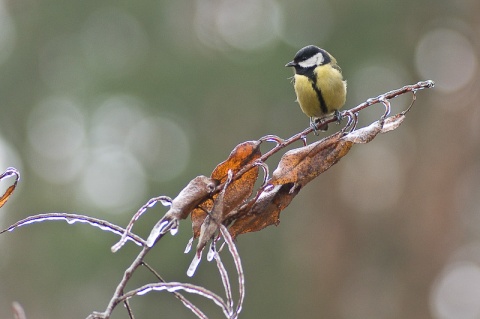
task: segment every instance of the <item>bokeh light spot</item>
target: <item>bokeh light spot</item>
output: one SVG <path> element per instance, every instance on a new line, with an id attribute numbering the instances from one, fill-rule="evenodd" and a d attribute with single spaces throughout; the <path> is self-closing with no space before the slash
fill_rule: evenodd
<path id="1" fill-rule="evenodd" d="M 139 190 L 146 188 L 147 178 L 157 181 L 163 182 L 171 180 L 183 172 L 189 162 L 190 154 L 190 144 L 184 129 L 174 120 L 167 117 L 153 116 L 149 113 L 144 101 L 134 96 L 122 94 L 100 96 L 94 104 L 96 109 L 92 116 L 90 135 L 90 143 L 97 154 L 92 156 L 88 166 L 97 166 L 96 161 L 103 161 L 97 158 L 99 154 L 105 157 L 105 151 L 98 153 L 98 149 L 103 150 L 115 149 L 116 156 L 121 159 L 127 164 L 134 167 L 130 177 L 136 179 L 136 183 L 145 185 L 134 187 Z M 107 175 L 112 174 L 116 184 L 120 182 L 115 174 L 122 169 L 113 167 Z M 143 191 L 132 192 L 129 199 L 135 196 L 143 196 Z M 95 203 L 99 202 L 102 206 L 110 206 L 109 201 L 100 202 L 99 199 L 94 199 Z M 137 178 L 133 176 L 141 171 L 142 176 Z M 112 189 L 111 194 L 124 192 Z M 124 166 L 125 170 L 131 169 Z"/>
<path id="2" fill-rule="evenodd" d="M 431 308 L 436 319 L 455 319 L 459 318 L 466 319 L 474 319 L 480 317 L 480 267 L 474 263 L 468 262 L 457 262 L 449 266 L 446 271 L 442 273 L 433 287 L 431 293 Z"/>
<path id="3" fill-rule="evenodd" d="M 139 200 L 145 197 L 146 189 L 146 179 L 145 174 L 141 166 L 135 158 L 130 154 L 122 149 L 113 147 L 98 148 L 91 153 L 91 158 L 81 180 L 82 192 L 82 200 L 90 204 L 108 211 L 118 213 L 129 211 L 137 206 Z"/>
<path id="4" fill-rule="evenodd" d="M 35 107 L 31 113 L 28 120 L 28 136 L 31 147 L 37 152 L 43 156 L 49 158 L 64 158 L 72 156 L 79 148 L 84 141 L 85 135 L 85 130 L 84 117 L 80 107 L 72 100 L 66 97 L 53 97 L 45 100 Z"/>
<path id="5" fill-rule="evenodd" d="M 136 123 L 147 117 L 144 113 L 145 105 L 143 101 L 135 96 L 123 94 L 115 94 L 113 95 L 107 95 L 99 97 L 95 103 L 96 109 L 92 116 L 91 135 L 91 143 L 95 146 L 103 146 L 112 144 L 119 145 L 124 145 L 130 130 Z"/>
<path id="6" fill-rule="evenodd" d="M 81 107 L 69 97 L 51 97 L 42 101 L 33 109 L 28 118 L 27 135 L 30 149 L 29 164 L 37 175 L 41 176 L 45 180 L 52 183 L 68 183 L 76 176 L 83 167 L 86 151 L 85 141 L 86 135 L 85 119 Z"/>
<path id="7" fill-rule="evenodd" d="M 149 176 L 158 181 L 167 181 L 176 177 L 183 172 L 187 165 L 189 160 L 190 150 L 190 144 L 184 129 L 181 128 L 174 120 L 163 117 L 154 117 L 145 119 L 135 124 L 132 128 L 127 139 L 127 144 L 132 153 L 137 157 L 149 172 Z"/>
<path id="8" fill-rule="evenodd" d="M 423 79 L 433 79 L 436 83 L 436 89 L 449 93 L 459 90 L 469 83 L 473 78 L 477 70 L 478 64 L 478 59 L 471 41 L 462 34 L 454 30 L 445 28 L 439 28 L 428 32 L 422 36 L 416 47 L 415 59 L 417 71 Z"/>
<path id="9" fill-rule="evenodd" d="M 195 31 L 200 41 L 204 44 L 212 48 L 225 50 L 231 47 L 243 50 L 257 50 L 265 47 L 273 42 L 277 38 L 281 19 L 280 9 L 277 3 L 273 0 L 247 0 L 243 1 L 225 0 L 217 0 L 215 1 L 197 1 L 194 23 Z"/>

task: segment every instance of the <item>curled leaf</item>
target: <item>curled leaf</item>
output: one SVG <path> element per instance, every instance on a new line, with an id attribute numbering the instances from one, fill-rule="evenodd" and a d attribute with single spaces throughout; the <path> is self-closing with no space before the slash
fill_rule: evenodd
<path id="1" fill-rule="evenodd" d="M 227 159 L 218 165 L 211 174 L 211 178 L 220 181 L 220 183 L 225 183 L 228 177 L 229 171 L 232 172 L 233 176 L 247 165 L 251 164 L 261 157 L 260 146 L 261 141 L 247 141 L 236 146 Z M 258 177 L 259 167 L 255 166 L 230 183 L 222 196 L 222 209 L 220 221 L 231 211 L 237 207 L 247 198 L 252 194 L 255 183 Z M 205 200 L 192 212 L 192 226 L 194 238 L 199 238 L 201 227 L 207 215 L 207 212 L 211 212 L 218 194 L 211 199 Z"/>
<path id="2" fill-rule="evenodd" d="M 147 244 L 150 248 L 163 235 L 167 232 L 177 227 L 179 219 L 184 219 L 193 211 L 195 207 L 206 200 L 215 189 L 219 181 L 205 176 L 198 176 L 190 181 L 182 190 L 171 202 L 171 206 L 168 212 L 164 216 L 153 228 L 147 240 Z"/>
<path id="3" fill-rule="evenodd" d="M 208 241 L 213 238 L 215 234 L 218 230 L 221 224 L 224 210 L 225 198 L 226 190 L 228 189 L 233 177 L 233 173 L 230 171 L 229 177 L 227 181 L 226 181 L 222 190 L 215 199 L 213 208 L 210 213 L 206 217 L 201 225 L 199 238 L 196 251 L 199 256 Z"/>
<path id="4" fill-rule="evenodd" d="M 273 173 L 271 179 L 268 183 L 274 185 L 280 185 L 292 183 L 298 186 L 302 187 L 316 177 L 325 171 L 340 160 L 350 149 L 353 143 L 342 139 L 343 134 L 340 132 L 309 145 L 289 151 L 283 155 L 276 169 Z"/>
<path id="5" fill-rule="evenodd" d="M 272 173 L 272 179 L 267 183 L 275 185 L 290 183 L 295 183 L 296 186 L 302 187 L 335 164 L 344 156 L 345 156 L 354 144 L 363 144 L 368 143 L 374 139 L 379 133 L 385 133 L 394 130 L 402 123 L 405 118 L 405 114 L 398 114 L 382 120 L 376 121 L 370 125 L 356 130 L 347 134 L 340 132 L 325 138 L 319 141 L 303 147 L 292 150 L 286 153 L 281 159 L 276 170 Z"/>
<path id="6" fill-rule="evenodd" d="M 220 180 L 221 183 L 225 183 L 229 177 L 230 173 L 234 175 L 247 165 L 255 162 L 261 156 L 260 147 L 261 141 L 247 141 L 236 146 L 227 159 L 227 160 L 219 164 L 212 173 L 211 177 Z M 227 213 L 243 202 L 247 197 L 251 195 L 258 175 L 259 168 L 256 166 L 243 174 L 240 178 L 230 183 L 224 194 L 224 209 Z"/>
<path id="7" fill-rule="evenodd" d="M 257 198 L 243 208 L 238 214 L 238 216 L 229 229 L 230 234 L 234 238 L 241 234 L 257 231 L 271 225 L 278 225 L 280 221 L 279 218 L 281 211 L 288 206 L 293 199 L 298 193 L 300 189 L 295 187 L 293 183 L 289 183 L 287 184 L 279 185 L 263 190 Z"/>
<path id="8" fill-rule="evenodd" d="M 0 209 L 4 205 L 13 193 L 15 189 L 20 178 L 20 174 L 18 170 L 12 167 L 8 167 L 0 176 L 0 180 L 14 176 L 15 176 L 15 180 L 13 184 L 7 188 L 7 189 L 4 194 L 0 197 Z"/>
<path id="9" fill-rule="evenodd" d="M 204 176 L 198 176 L 192 180 L 172 201 L 170 210 L 166 213 L 178 219 L 183 219 L 187 218 L 189 214 L 193 211 L 193 209 L 210 196 L 210 195 L 215 189 L 219 183 L 218 179 L 211 178 Z"/>

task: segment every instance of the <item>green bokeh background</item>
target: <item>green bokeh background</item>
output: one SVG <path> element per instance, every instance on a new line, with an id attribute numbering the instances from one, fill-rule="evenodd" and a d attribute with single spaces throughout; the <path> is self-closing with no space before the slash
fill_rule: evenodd
<path id="1" fill-rule="evenodd" d="M 281 216 L 281 225 L 237 238 L 246 278 L 246 298 L 241 318 L 480 318 L 480 282 L 480 241 L 479 90 L 480 4 L 477 0 L 437 1 L 274 0 L 114 1 L 0 0 L 0 168 L 15 166 L 23 177 L 11 200 L 0 211 L 1 229 L 28 215 L 57 211 L 81 213 L 125 225 L 133 213 L 150 198 L 160 195 L 175 196 L 195 175 L 208 175 L 238 143 L 270 134 L 287 137 L 304 129 L 309 123 L 296 104 L 289 69 L 283 68 L 299 48 L 312 43 L 323 47 L 336 57 L 348 82 L 347 108 L 391 89 L 429 79 L 437 81 L 437 88 L 419 92 L 416 104 L 400 128 L 352 151 L 337 165 L 305 187 Z M 29 318 L 84 318 L 93 311 L 103 311 L 124 271 L 139 250 L 131 242 L 115 255 L 109 252 L 117 237 L 85 225 L 53 222 L 31 225 L 0 236 L 0 318 L 12 318 L 10 303 L 20 301 Z M 182 253 L 191 233 L 187 220 L 176 237 L 166 236 L 147 259 L 167 280 L 192 282 L 221 292 L 216 266 L 203 260 L 193 280 L 184 275 L 193 255 Z M 168 293 L 153 293 L 131 300 L 137 318 L 193 318 L 192 314 Z M 166 210 L 155 206 L 133 229 L 140 235 L 147 236 L 151 227 Z M 359 125 L 366 125 L 383 113 L 381 105 L 362 111 Z M 212 318 L 221 318 L 221 313 L 207 300 L 191 297 Z M 128 289 L 153 280 L 146 271 L 139 271 Z M 409 105 L 409 96 L 393 100 L 393 113 Z M 119 306 L 112 318 L 128 318 Z M 279 156 L 268 161 L 272 171 Z"/>

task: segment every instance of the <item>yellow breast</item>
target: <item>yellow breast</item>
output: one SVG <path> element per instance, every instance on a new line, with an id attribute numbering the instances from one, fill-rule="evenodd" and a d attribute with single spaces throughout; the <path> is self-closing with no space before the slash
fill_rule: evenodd
<path id="1" fill-rule="evenodd" d="M 327 65 L 323 65 L 325 66 L 320 66 L 315 69 L 315 73 L 317 74 L 317 86 L 321 88 L 322 95 L 326 103 L 328 110 L 328 114 L 333 112 L 341 108 L 345 104 L 346 98 L 346 83 L 343 79 L 342 74 L 336 69 L 332 68 Z"/>
<path id="2" fill-rule="evenodd" d="M 320 103 L 317 94 L 312 86 L 312 82 L 305 76 L 295 74 L 295 83 L 294 87 L 298 102 L 302 110 L 307 116 L 312 117 L 318 117 L 322 116 L 322 112 L 320 107 Z"/>
<path id="3" fill-rule="evenodd" d="M 320 92 L 325 103 L 327 110 L 326 114 L 323 112 L 320 105 L 320 101 L 317 93 L 312 86 L 312 81 L 307 76 L 295 74 L 295 84 L 294 86 L 298 101 L 303 112 L 310 117 L 321 117 L 327 114 L 333 113 L 334 111 L 339 109 L 345 104 L 346 98 L 346 83 L 343 79 L 342 75 L 338 70 L 333 68 L 329 65 L 323 65 L 316 68 L 314 72 L 316 76 L 317 81 L 316 85 Z"/>

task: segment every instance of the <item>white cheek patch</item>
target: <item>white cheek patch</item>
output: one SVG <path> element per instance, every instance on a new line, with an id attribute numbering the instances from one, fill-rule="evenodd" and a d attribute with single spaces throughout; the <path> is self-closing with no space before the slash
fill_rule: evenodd
<path id="1" fill-rule="evenodd" d="M 308 68 L 323 64 L 324 59 L 323 55 L 319 52 L 310 58 L 304 61 L 297 63 L 303 68 Z"/>

